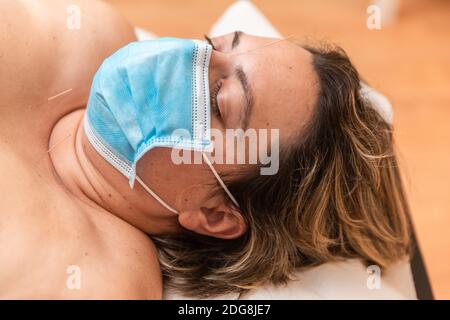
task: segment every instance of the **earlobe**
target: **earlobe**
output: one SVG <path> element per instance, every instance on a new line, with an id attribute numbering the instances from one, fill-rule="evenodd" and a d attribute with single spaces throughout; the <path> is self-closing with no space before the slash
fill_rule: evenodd
<path id="1" fill-rule="evenodd" d="M 194 232 L 205 235 L 222 239 L 235 239 L 243 235 L 247 229 L 247 225 L 239 210 L 224 204 L 222 204 L 216 207 L 210 208 L 202 207 L 196 210 L 191 210 L 181 211 L 179 214 L 179 223 L 185 228 Z"/>

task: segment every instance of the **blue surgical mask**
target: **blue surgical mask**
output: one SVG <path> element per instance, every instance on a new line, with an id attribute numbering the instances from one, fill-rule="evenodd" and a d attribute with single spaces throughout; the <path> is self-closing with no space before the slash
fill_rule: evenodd
<path id="1" fill-rule="evenodd" d="M 168 38 L 131 43 L 118 51 L 104 61 L 93 80 L 84 123 L 84 127 L 87 138 L 99 154 L 127 178 L 132 189 L 136 180 L 158 201 L 171 212 L 178 213 L 152 191 L 136 174 L 136 164 L 147 152 L 156 147 L 177 148 L 202 152 L 203 158 L 209 166 L 221 185 L 236 205 L 237 203 L 215 170 L 205 153 L 212 151 L 213 146 L 210 136 L 210 100 L 208 70 L 212 47 L 204 41 Z"/>

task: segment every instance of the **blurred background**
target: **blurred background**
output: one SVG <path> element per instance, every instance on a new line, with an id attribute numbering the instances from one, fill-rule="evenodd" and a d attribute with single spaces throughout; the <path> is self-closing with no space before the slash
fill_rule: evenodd
<path id="1" fill-rule="evenodd" d="M 450 0 L 387 0 L 383 1 L 355 0 L 253 0 L 255 4 L 283 35 L 293 34 L 298 38 L 308 38 L 331 41 L 341 45 L 348 53 L 364 79 L 371 85 L 389 98 L 394 107 L 394 123 L 399 154 L 419 244 L 422 250 L 435 298 L 450 299 Z M 201 38 L 234 0 L 105 0 L 120 10 L 134 25 L 148 30 L 158 35 L 197 38 Z M 381 30 L 369 30 L 366 25 L 368 6 L 373 2 L 384 5 L 387 11 L 383 12 Z"/>

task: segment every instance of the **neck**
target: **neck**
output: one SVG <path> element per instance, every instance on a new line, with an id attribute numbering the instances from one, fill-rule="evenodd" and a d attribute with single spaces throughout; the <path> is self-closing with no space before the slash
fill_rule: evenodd
<path id="1" fill-rule="evenodd" d="M 152 198 L 141 189 L 136 187 L 131 190 L 125 177 L 103 160 L 92 147 L 83 132 L 83 122 L 84 110 L 78 110 L 62 118 L 55 126 L 51 134 L 49 148 L 50 157 L 56 172 L 62 183 L 72 196 L 86 204 L 91 208 L 103 211 L 116 216 L 131 224 L 145 233 L 154 234 L 170 233 L 177 229 L 177 217 L 164 211 Z"/>

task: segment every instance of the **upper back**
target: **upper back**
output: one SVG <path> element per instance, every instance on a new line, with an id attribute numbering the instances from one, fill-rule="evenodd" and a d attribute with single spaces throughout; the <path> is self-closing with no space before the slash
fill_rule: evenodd
<path id="1" fill-rule="evenodd" d="M 92 0 L 31 0 L 25 1 L 8 0 L 2 1 L 0 13 L 0 103 L 0 137 L 5 139 L 7 137 L 24 143 L 33 140 L 32 148 L 36 145 L 45 148 L 53 125 L 63 116 L 86 103 L 93 77 L 103 60 L 124 45 L 135 40 L 133 29 L 122 16 L 105 3 Z M 73 18 L 72 7 L 79 8 L 80 28 L 71 26 L 70 22 Z"/>

